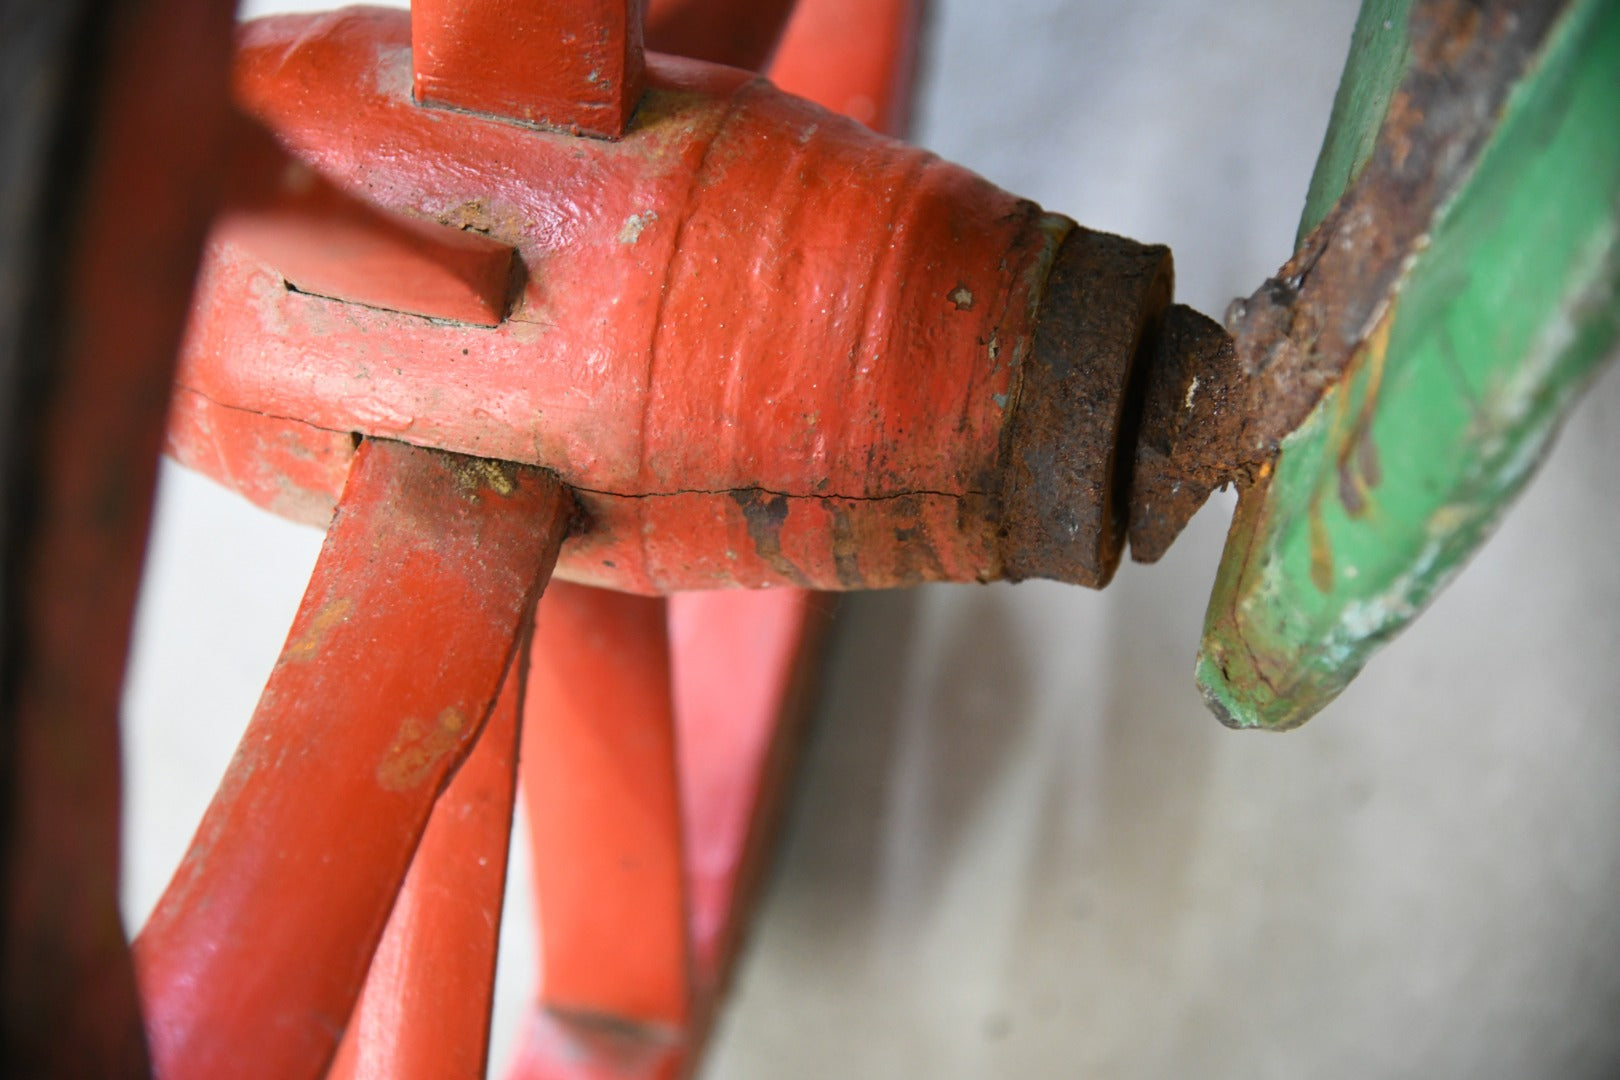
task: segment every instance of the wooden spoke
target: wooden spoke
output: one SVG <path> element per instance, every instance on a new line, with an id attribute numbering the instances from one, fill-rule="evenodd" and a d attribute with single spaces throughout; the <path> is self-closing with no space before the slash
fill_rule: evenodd
<path id="1" fill-rule="evenodd" d="M 613 137 L 623 135 L 644 88 L 643 23 L 646 0 L 449 0 L 415 0 L 411 15 L 415 97 L 423 104 L 448 106 L 525 122 Z"/>
<path id="2" fill-rule="evenodd" d="M 670 599 L 671 641 L 695 969 L 701 989 L 707 994 L 721 989 L 743 932 L 753 891 L 777 820 L 786 775 L 795 756 L 807 700 L 806 679 L 830 616 L 832 598 L 799 589 L 681 594 Z"/>
<path id="3" fill-rule="evenodd" d="M 559 583 L 537 614 L 524 723 L 523 767 L 524 797 L 531 825 L 537 900 L 542 913 L 542 1005 L 565 1014 L 615 1018 L 621 1024 L 679 1029 L 689 1017 L 689 969 L 684 878 L 665 601 Z"/>
<path id="4" fill-rule="evenodd" d="M 514 662 L 480 739 L 436 804 L 372 964 L 362 997 L 347 1030 L 327 1080 L 481 1080 L 487 1069 L 490 1019 L 515 795 L 520 708 L 525 664 Z"/>
<path id="5" fill-rule="evenodd" d="M 800 0 L 771 69 L 772 80 L 779 86 L 887 134 L 903 135 L 909 123 L 921 24 L 926 0 Z"/>
<path id="6" fill-rule="evenodd" d="M 767 67 L 799 0 L 650 0 L 645 30 L 648 49 L 753 70 L 762 70 Z"/>
<path id="7" fill-rule="evenodd" d="M 548 577 L 571 513 L 568 498 L 548 473 L 394 443 L 367 441 L 360 452 L 289 637 L 235 758 L 174 879 L 134 948 L 155 1068 L 165 1077 L 311 1077 L 325 1069 L 347 1022 L 434 801 L 484 725 L 538 591 Z"/>

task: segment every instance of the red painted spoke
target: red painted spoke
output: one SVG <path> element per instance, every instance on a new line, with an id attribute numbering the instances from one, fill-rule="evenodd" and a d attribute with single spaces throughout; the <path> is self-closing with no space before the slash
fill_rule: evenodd
<path id="1" fill-rule="evenodd" d="M 561 1013 L 616 1018 L 621 1024 L 679 1028 L 688 1017 L 689 969 L 679 807 L 664 600 L 559 584 L 537 612 L 523 736 L 524 801 L 530 816 L 537 898 L 542 914 L 542 1004 Z"/>
<path id="2" fill-rule="evenodd" d="M 650 0 L 645 30 L 648 49 L 753 70 L 765 69 L 799 0 Z"/>
<path id="3" fill-rule="evenodd" d="M 798 747 L 808 671 L 829 618 L 831 600 L 797 589 L 749 592 L 731 591 L 681 594 L 670 599 L 670 627 L 693 942 L 697 974 L 704 991 L 717 990 L 725 981 L 776 819 L 785 776 Z"/>
<path id="4" fill-rule="evenodd" d="M 347 1031 L 327 1080 L 447 1080 L 483 1078 L 487 1064 L 490 1019 L 515 792 L 523 665 L 514 663 L 480 739 L 437 803 L 372 964 L 361 1000 Z"/>
<path id="5" fill-rule="evenodd" d="M 875 130 L 901 136 L 908 124 L 924 0 L 800 0 L 772 67 L 771 78 L 781 88 L 856 119 Z"/>
<path id="6" fill-rule="evenodd" d="M 624 132 L 644 88 L 643 28 L 644 0 L 414 0 L 411 17 L 415 96 L 423 104 L 451 106 L 529 123 L 578 128 L 587 133 L 616 137 Z"/>
<path id="7" fill-rule="evenodd" d="M 527 1037 L 507 1076 L 507 1080 L 680 1080 L 689 1076 L 687 1044 L 648 1029 L 576 1020 L 542 1010 L 531 1017 Z"/>
<path id="8" fill-rule="evenodd" d="M 134 948 L 154 1062 L 164 1077 L 312 1077 L 325 1068 L 356 1002 L 370 961 L 437 795 L 472 744 L 494 701 L 536 593 L 548 576 L 570 514 L 566 494 L 547 473 L 393 443 L 363 443 L 286 646 L 224 781 L 173 881 Z"/>
<path id="9" fill-rule="evenodd" d="M 805 676 L 827 616 L 821 602 L 802 590 L 685 594 L 660 602 L 558 585 L 539 613 L 524 755 L 525 802 L 530 806 L 544 945 L 543 1008 L 533 1019 L 512 1078 L 674 1077 L 681 1074 L 712 1016 L 714 997 L 729 965 L 770 838 L 786 770 L 797 745 Z M 676 917 L 690 928 L 694 993 L 683 1027 L 649 1025 L 647 965 L 662 956 L 656 975 L 675 970 Z M 675 777 L 665 773 L 662 711 L 673 704 L 676 715 Z M 680 823 L 658 816 L 661 785 L 679 781 Z M 668 876 L 667 857 L 683 851 L 689 901 Z M 666 685 L 664 663 L 673 662 L 673 685 Z M 668 626 L 668 661 L 659 618 Z"/>

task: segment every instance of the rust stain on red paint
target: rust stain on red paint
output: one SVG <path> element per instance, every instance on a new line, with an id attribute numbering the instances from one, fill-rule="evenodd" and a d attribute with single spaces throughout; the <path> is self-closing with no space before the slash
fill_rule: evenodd
<path id="1" fill-rule="evenodd" d="M 313 617 L 295 641 L 290 642 L 285 651 L 282 662 L 310 660 L 317 655 L 324 640 L 332 629 L 343 622 L 353 609 L 353 602 L 348 596 L 341 596 L 328 601 Z"/>
<path id="2" fill-rule="evenodd" d="M 403 791 L 415 788 L 432 775 L 441 759 L 455 750 L 464 737 L 466 719 L 456 707 L 446 707 L 432 723 L 413 716 L 405 719 L 376 772 L 378 782 L 386 790 Z"/>

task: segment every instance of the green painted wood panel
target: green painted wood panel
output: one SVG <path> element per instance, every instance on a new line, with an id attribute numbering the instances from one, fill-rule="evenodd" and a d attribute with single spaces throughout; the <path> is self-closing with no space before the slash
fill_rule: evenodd
<path id="1" fill-rule="evenodd" d="M 1375 651 L 1403 629 L 1482 542 L 1543 457 L 1568 409 L 1620 339 L 1620 5 L 1609 0 L 1571 0 L 1518 83 L 1473 171 L 1441 212 L 1344 374 L 1282 446 L 1271 472 L 1240 500 L 1208 612 L 1196 678 L 1213 710 L 1231 726 L 1285 729 L 1301 724 L 1335 697 Z M 1324 150 L 1324 167 L 1345 176 L 1343 151 Z M 1357 126 L 1352 110 L 1334 124 Z M 1364 109 L 1384 109 L 1371 95 Z"/>

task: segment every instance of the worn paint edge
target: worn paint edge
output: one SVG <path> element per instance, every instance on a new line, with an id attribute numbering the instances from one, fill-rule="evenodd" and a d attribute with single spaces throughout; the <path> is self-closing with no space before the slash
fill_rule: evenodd
<path id="1" fill-rule="evenodd" d="M 1381 125 L 1410 60 L 1410 0 L 1363 0 L 1352 35 L 1345 67 L 1331 110 L 1329 124 L 1310 182 L 1296 240 L 1296 247 L 1323 221 L 1344 191 L 1349 188 L 1374 153 Z"/>
<path id="2" fill-rule="evenodd" d="M 1334 698 L 1380 646 L 1396 635 L 1459 570 L 1539 463 L 1573 403 L 1620 336 L 1620 148 L 1589 139 L 1588 192 L 1602 192 L 1578 211 L 1594 222 L 1584 241 L 1559 255 L 1566 271 L 1554 292 L 1555 306 L 1539 311 L 1536 333 L 1518 356 L 1489 359 L 1477 368 L 1487 374 L 1519 366 L 1499 396 L 1515 406 L 1472 467 L 1458 471 L 1453 489 L 1438 498 L 1418 544 L 1400 550 L 1405 569 L 1357 596 L 1330 596 L 1333 618 L 1312 622 L 1290 599 L 1306 578 L 1298 564 L 1285 570 L 1284 555 L 1298 550 L 1316 499 L 1321 462 L 1337 419 L 1356 412 L 1369 392 L 1370 372 L 1422 352 L 1425 332 L 1421 319 L 1403 326 L 1398 305 L 1384 311 L 1385 333 L 1369 340 L 1377 346 L 1393 340 L 1392 352 L 1363 346 L 1341 382 L 1329 390 L 1303 425 L 1284 441 L 1278 460 L 1239 506 L 1208 612 L 1196 679 L 1212 711 L 1229 726 L 1280 730 L 1298 726 Z M 1477 243 L 1461 234 L 1471 194 L 1492 186 L 1512 188 L 1547 157 L 1542 132 L 1527 130 L 1539 110 L 1562 102 L 1568 114 L 1601 106 L 1605 75 L 1620 71 L 1620 9 L 1592 0 L 1564 12 L 1509 98 L 1501 121 L 1468 180 L 1438 214 L 1430 245 L 1416 256 L 1396 293 L 1403 297 L 1419 289 L 1449 251 Z M 1511 236 L 1512 223 L 1498 223 L 1491 237 Z M 1377 411 L 1387 414 L 1392 398 L 1387 388 Z"/>

